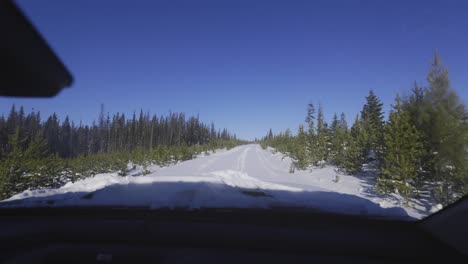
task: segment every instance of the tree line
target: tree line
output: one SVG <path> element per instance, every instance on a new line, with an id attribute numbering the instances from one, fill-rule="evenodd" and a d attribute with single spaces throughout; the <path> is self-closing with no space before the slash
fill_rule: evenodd
<path id="1" fill-rule="evenodd" d="M 103 104 L 98 120 L 90 125 L 84 125 L 80 122 L 77 126 L 67 115 L 62 123 L 54 112 L 42 123 L 40 112 L 32 112 L 26 115 L 22 106 L 17 111 L 15 105 L 13 105 L 7 118 L 0 116 L 0 158 L 12 151 L 8 139 L 18 130 L 22 150 L 26 149 L 33 140 L 37 134 L 46 141 L 49 153 L 58 153 L 60 157 L 67 158 L 103 152 L 107 153 L 118 150 L 132 150 L 136 148 L 150 149 L 160 145 L 172 146 L 189 145 L 202 145 L 214 140 L 225 140 L 236 139 L 236 135 L 231 135 L 226 129 L 216 130 L 213 123 L 207 125 L 201 122 L 198 117 L 191 117 L 187 119 L 183 113 L 171 113 L 166 116 L 151 115 L 140 110 L 138 118 L 135 112 L 129 119 L 124 114 L 116 113 L 111 117 L 109 113 L 105 114 Z"/>
<path id="2" fill-rule="evenodd" d="M 105 172 L 117 172 L 123 176 L 127 175 L 132 166 L 140 165 L 144 167 L 143 174 L 149 173 L 148 166 L 153 163 L 162 166 L 179 161 L 191 159 L 198 154 L 222 148 L 230 148 L 243 143 L 225 129 L 216 129 L 213 123 L 208 125 L 200 121 L 198 116 L 187 117 L 182 113 L 170 113 L 164 117 L 141 112 L 138 116 L 135 112 L 129 118 L 119 112 L 113 115 L 105 114 L 103 104 L 98 119 L 90 125 L 75 124 L 67 115 L 62 123 L 54 112 L 43 121 L 40 112 L 33 111 L 26 114 L 22 105 L 18 110 L 14 104 L 7 117 L 0 116 L 0 200 L 27 189 L 59 187 L 69 181 L 73 181 Z"/>
<path id="3" fill-rule="evenodd" d="M 376 190 L 381 193 L 398 193 L 407 199 L 417 196 L 423 190 L 427 190 L 430 186 L 433 197 L 445 205 L 468 193 L 468 112 L 455 91 L 451 89 L 447 69 L 441 63 L 436 52 L 427 78 L 427 87 L 421 87 L 415 82 L 408 96 L 396 96 L 387 120 L 384 120 L 383 105 L 372 89 L 366 98 L 366 102 L 350 127 L 343 112 L 339 117 L 335 112 L 330 125 L 324 120 L 323 107 L 319 105 L 318 110 L 311 102 L 307 107 L 307 114 L 305 120 L 307 127 L 300 125 L 297 134 L 293 136 L 289 129 L 276 135 L 270 130 L 261 142 L 263 147 L 271 146 L 293 158 L 295 167 L 305 169 L 310 166 L 320 166 L 331 164 L 350 174 L 359 174 L 363 169 L 363 164 L 370 164 L 377 177 Z"/>

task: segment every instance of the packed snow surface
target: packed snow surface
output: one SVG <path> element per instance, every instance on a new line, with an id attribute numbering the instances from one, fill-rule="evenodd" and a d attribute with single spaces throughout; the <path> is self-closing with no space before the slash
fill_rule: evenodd
<path id="1" fill-rule="evenodd" d="M 290 173 L 292 161 L 280 153 L 275 153 L 270 149 L 264 150 L 258 145 L 252 144 L 237 147 L 227 151 L 221 151 L 163 168 L 154 165 L 149 167 L 151 174 L 141 176 L 141 168 L 134 169 L 128 176 L 122 177 L 114 173 L 99 174 L 93 177 L 67 184 L 58 189 L 45 189 L 24 191 L 0 203 L 0 207 L 65 206 L 132 206 L 156 208 L 183 208 L 188 209 L 212 207 L 249 208 L 270 208 L 287 207 L 315 209 L 323 211 L 379 217 L 388 217 L 406 219 L 419 219 L 429 214 L 433 207 L 411 202 L 409 206 L 404 206 L 399 195 L 385 196 L 377 195 L 374 189 L 375 177 L 367 174 L 352 176 L 338 172 L 334 166 L 301 170 Z"/>

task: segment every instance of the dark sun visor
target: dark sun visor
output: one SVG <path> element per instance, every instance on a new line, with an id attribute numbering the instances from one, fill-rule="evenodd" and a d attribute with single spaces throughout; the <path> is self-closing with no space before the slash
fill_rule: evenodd
<path id="1" fill-rule="evenodd" d="M 0 96 L 33 97 L 51 97 L 57 95 L 63 88 L 71 86 L 73 79 L 71 74 L 42 37 L 39 33 L 23 14 L 13 1 L 6 0 L 0 2 L 0 34 L 1 38 L 0 45 Z"/>

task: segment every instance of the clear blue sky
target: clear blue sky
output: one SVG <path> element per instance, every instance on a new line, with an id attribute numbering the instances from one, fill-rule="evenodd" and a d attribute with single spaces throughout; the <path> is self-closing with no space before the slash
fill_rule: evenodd
<path id="1" fill-rule="evenodd" d="M 468 96 L 468 1 L 236 1 L 103 1 L 23 0 L 18 3 L 75 76 L 74 86 L 52 99 L 34 99 L 0 98 L 0 113 L 7 115 L 12 104 L 23 105 L 28 112 L 33 108 L 45 115 L 55 111 L 63 119 L 66 113 L 77 122 L 89 123 L 99 115 L 100 104 L 104 102 L 106 112 L 123 112 L 128 114 L 141 109 L 163 115 L 171 111 L 197 115 L 205 122 L 214 121 L 217 127 L 225 127 L 243 138 L 250 139 L 263 136 L 270 127 L 276 132 L 289 128 L 295 130 L 304 120 L 306 105 L 310 100 L 322 103 L 328 119 L 335 112 L 346 112 L 349 123 L 361 108 L 369 89 L 373 89 L 385 104 L 386 112 L 396 93 L 403 93 L 411 88 L 414 80 L 424 84 L 434 49 L 438 51 L 443 63 L 448 66 L 452 87 L 458 92 L 465 103 Z"/>

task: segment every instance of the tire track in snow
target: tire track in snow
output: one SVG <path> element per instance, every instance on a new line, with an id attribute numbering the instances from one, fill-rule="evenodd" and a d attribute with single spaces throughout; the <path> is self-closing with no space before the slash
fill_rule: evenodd
<path id="1" fill-rule="evenodd" d="M 246 165 L 246 161 L 247 153 L 249 152 L 250 148 L 246 148 L 242 154 L 241 164 L 241 168 L 240 170 L 244 172 L 245 170 Z"/>
<path id="2" fill-rule="evenodd" d="M 246 158 L 247 154 L 250 149 L 249 147 L 248 147 L 244 149 L 240 155 L 237 160 L 236 169 L 237 170 L 244 172 L 245 172 Z"/>
<path id="3" fill-rule="evenodd" d="M 262 155 L 262 153 L 259 153 L 259 149 L 257 146 L 255 149 L 256 155 L 258 158 L 259 162 L 262 166 L 268 173 L 267 174 L 271 175 L 275 175 L 277 174 L 271 167 L 266 165 L 267 161 Z M 263 150 L 260 150 L 260 152 L 263 152 Z"/>
<path id="4" fill-rule="evenodd" d="M 233 155 L 233 154 L 238 152 L 242 150 L 242 148 L 241 147 L 237 147 L 222 153 L 216 153 L 210 156 L 205 156 L 204 158 L 208 159 L 207 160 L 197 168 L 197 173 L 207 172 L 206 171 L 207 167 L 208 168 L 217 162 L 222 158 L 229 155 Z"/>

